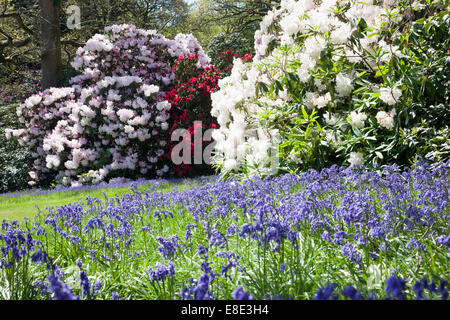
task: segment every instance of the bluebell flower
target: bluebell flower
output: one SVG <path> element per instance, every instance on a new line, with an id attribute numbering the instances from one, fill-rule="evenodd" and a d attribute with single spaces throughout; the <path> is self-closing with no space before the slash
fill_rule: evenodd
<path id="1" fill-rule="evenodd" d="M 151 266 L 148 270 L 149 278 L 153 281 L 151 282 L 160 281 L 165 281 L 167 277 L 171 277 L 175 274 L 175 270 L 174 266 L 172 262 L 169 262 L 168 268 L 164 265 L 158 263 L 152 268 Z"/>
<path id="2" fill-rule="evenodd" d="M 368 300 L 374 300 L 375 298 L 375 292 L 371 292 L 367 298 L 365 299 Z"/>
<path id="3" fill-rule="evenodd" d="M 424 249 L 423 245 L 414 237 L 412 237 L 408 242 L 406 245 L 406 248 L 410 249 L 413 248 L 419 251 Z"/>
<path id="4" fill-rule="evenodd" d="M 392 275 L 387 279 L 386 283 L 385 292 L 390 295 L 394 298 L 403 300 L 406 299 L 404 292 L 406 280 L 399 278 L 394 275 Z"/>
<path id="5" fill-rule="evenodd" d="M 416 282 L 413 287 L 414 292 L 415 290 L 416 296 L 415 300 L 422 300 L 424 298 L 423 291 L 423 287 L 421 281 L 416 281 Z"/>
<path id="6" fill-rule="evenodd" d="M 334 238 L 332 242 L 337 244 L 341 244 L 341 243 L 343 240 L 345 236 L 345 232 L 343 231 L 339 231 L 334 234 Z"/>
<path id="7" fill-rule="evenodd" d="M 226 246 L 227 240 L 221 233 L 216 230 L 214 230 L 211 235 L 209 239 L 209 245 L 212 246 L 217 246 L 220 248 L 222 248 Z"/>
<path id="8" fill-rule="evenodd" d="M 350 286 L 346 286 L 343 291 L 343 295 L 344 297 L 349 298 L 353 300 L 361 300 L 362 298 L 362 297 L 361 293 L 357 291 L 354 287 Z"/>
<path id="9" fill-rule="evenodd" d="M 118 293 L 114 291 L 113 291 L 111 295 L 111 299 L 109 300 L 120 300 L 120 297 Z"/>
<path id="10" fill-rule="evenodd" d="M 49 284 L 51 284 L 47 281 L 45 281 L 37 280 L 33 282 L 33 286 L 40 290 L 40 297 L 44 297 L 51 293 L 51 291 L 49 291 Z"/>
<path id="11" fill-rule="evenodd" d="M 253 300 L 253 298 L 248 292 L 244 290 L 242 286 L 239 286 L 233 291 L 232 296 L 234 300 Z"/>
<path id="12" fill-rule="evenodd" d="M 253 233 L 254 229 L 254 227 L 249 223 L 245 223 L 241 228 L 241 232 L 239 234 L 240 237 L 244 238 Z"/>
<path id="13" fill-rule="evenodd" d="M 99 294 L 102 286 L 102 282 L 98 281 L 96 281 L 92 287 L 93 287 L 92 299 L 95 299 Z"/>
<path id="14" fill-rule="evenodd" d="M 41 264 L 42 263 L 46 263 L 47 261 L 46 257 L 46 253 L 41 250 L 43 249 L 39 249 L 31 255 L 31 260 L 33 263 L 37 263 Z"/>
<path id="15" fill-rule="evenodd" d="M 385 242 L 382 242 L 379 247 L 379 249 L 385 251 L 389 251 L 389 247 L 387 246 Z"/>
<path id="16" fill-rule="evenodd" d="M 436 243 L 442 245 L 444 245 L 450 248 L 450 235 L 448 236 L 440 236 L 435 238 Z"/>
<path id="17" fill-rule="evenodd" d="M 169 258 L 173 257 L 180 246 L 179 242 L 180 242 L 178 235 L 176 235 L 166 238 L 160 237 L 160 236 L 155 239 L 160 242 L 161 246 L 157 250 L 162 254 L 164 258 Z"/>
<path id="18" fill-rule="evenodd" d="M 233 222 L 227 229 L 226 236 L 229 237 L 227 236 L 231 236 L 233 235 L 239 231 L 239 229 Z"/>
<path id="19" fill-rule="evenodd" d="M 84 297 L 90 297 L 91 293 L 91 285 L 88 277 L 85 271 L 81 270 L 79 276 L 82 289 Z"/>
<path id="20" fill-rule="evenodd" d="M 334 290 L 336 285 L 335 284 L 331 284 L 319 289 L 316 294 L 313 298 L 313 300 L 330 300 L 330 299 L 334 300 L 338 298 L 337 295 L 333 295 Z"/>
<path id="21" fill-rule="evenodd" d="M 199 245 L 198 248 L 198 254 L 201 255 L 206 255 L 208 252 L 208 248 L 202 245 Z"/>
<path id="22" fill-rule="evenodd" d="M 210 292 L 210 284 L 213 280 L 207 275 L 209 274 L 204 273 L 199 280 L 192 278 L 189 281 L 190 283 L 184 287 L 180 295 L 182 299 L 189 300 L 187 299 L 202 300 L 210 300 L 214 299 L 214 295 Z"/>
<path id="23" fill-rule="evenodd" d="M 324 231 L 321 235 L 321 238 L 326 241 L 329 242 L 330 242 L 330 237 L 328 231 Z"/>
<path id="24" fill-rule="evenodd" d="M 73 293 L 66 284 L 62 283 L 59 279 L 55 274 L 51 273 L 49 276 L 49 281 L 50 285 L 48 290 L 53 293 L 56 300 L 78 300 L 78 296 L 74 295 Z"/>
<path id="25" fill-rule="evenodd" d="M 349 259 L 350 260 L 356 263 L 360 263 L 361 261 L 361 257 L 358 251 L 357 250 L 355 245 L 351 243 L 348 243 L 341 247 L 341 248 L 343 255 Z"/>

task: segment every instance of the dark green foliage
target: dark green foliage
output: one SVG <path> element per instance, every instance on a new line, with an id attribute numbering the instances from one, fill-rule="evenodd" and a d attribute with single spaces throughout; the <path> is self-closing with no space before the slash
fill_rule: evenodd
<path id="1" fill-rule="evenodd" d="M 434 16 L 427 19 L 419 19 L 413 24 L 411 33 L 407 39 L 411 52 L 414 53 L 415 59 L 412 70 L 415 75 L 414 79 L 410 79 L 412 85 L 416 88 L 414 100 L 417 101 L 415 108 L 418 112 L 430 126 L 441 127 L 447 123 L 450 115 L 449 103 L 450 95 L 450 59 L 448 51 L 450 47 L 450 15 L 448 10 L 440 12 Z"/>
<path id="2" fill-rule="evenodd" d="M 4 193 L 11 192 L 27 188 L 27 183 L 30 179 L 28 172 L 30 168 L 31 162 L 30 150 L 25 146 L 20 146 L 17 141 L 7 140 L 4 132 L 6 128 L 18 128 L 18 122 L 15 110 L 17 106 L 16 104 L 11 104 L 13 105 L 0 106 L 0 193 Z"/>
<path id="3" fill-rule="evenodd" d="M 449 56 L 450 40 L 450 10 L 427 12 L 425 8 L 421 13 L 423 17 L 413 22 L 403 41 L 413 59 L 403 59 L 398 61 L 397 77 L 404 77 L 412 103 L 399 115 L 405 129 L 400 131 L 399 148 L 403 152 L 398 157 L 410 160 L 418 156 L 437 161 L 445 161 L 450 159 L 450 130 L 449 126 L 450 112 L 449 104 L 450 94 L 450 60 Z"/>
<path id="4" fill-rule="evenodd" d="M 19 67 L 12 65 L 7 68 L 0 68 L 0 72 L 6 76 L 0 78 L 0 182 L 0 193 L 12 192 L 23 189 L 27 187 L 27 183 L 30 179 L 28 173 L 31 163 L 30 151 L 28 147 L 20 146 L 17 141 L 7 140 L 5 136 L 5 128 L 17 129 L 20 127 L 16 111 L 17 106 L 27 98 L 41 90 L 40 81 L 40 73 L 39 66 L 32 64 L 26 64 Z"/>
<path id="5" fill-rule="evenodd" d="M 239 56 L 243 56 L 247 54 L 253 53 L 254 49 L 253 39 L 249 38 L 242 38 L 239 33 L 233 33 L 229 34 L 225 33 L 220 33 L 212 38 L 207 48 L 207 52 L 208 56 L 212 59 L 212 63 L 216 65 L 219 69 L 223 70 L 224 68 L 223 64 L 229 63 L 222 58 L 221 53 L 225 52 L 228 50 L 238 53 Z"/>

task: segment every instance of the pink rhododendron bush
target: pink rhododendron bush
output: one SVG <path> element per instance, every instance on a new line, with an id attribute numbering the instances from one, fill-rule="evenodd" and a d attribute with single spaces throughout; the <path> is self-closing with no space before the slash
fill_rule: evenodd
<path id="1" fill-rule="evenodd" d="M 196 65 L 199 73 L 210 63 L 194 36 L 179 34 L 172 41 L 153 31 L 140 30 L 131 25 L 114 25 L 105 29 L 105 34 L 98 34 L 89 40 L 84 47 L 79 48 L 71 65 L 82 74 L 70 79 L 71 87 L 63 88 L 51 88 L 29 98 L 17 109 L 18 118 L 24 125 L 23 129 L 6 131 L 7 138 L 18 137 L 20 144 L 28 144 L 33 151 L 34 163 L 34 170 L 29 173 L 32 179 L 31 184 L 47 181 L 66 184 L 97 183 L 106 179 L 123 176 L 132 177 L 140 175 L 149 176 L 161 176 L 168 172 L 170 163 L 168 155 L 169 126 L 171 105 L 166 99 L 166 94 L 177 80 L 173 68 L 180 56 L 197 56 Z"/>
<path id="2" fill-rule="evenodd" d="M 226 175 L 237 173 L 265 176 L 279 171 L 290 172 L 336 164 L 353 165 L 378 165 L 388 163 L 409 164 L 417 155 L 432 160 L 448 160 L 450 155 L 450 132 L 443 119 L 448 118 L 449 75 L 448 68 L 449 10 L 447 1 L 393 1 L 282 0 L 280 5 L 267 14 L 255 35 L 255 58 L 250 64 L 236 59 L 230 76 L 219 81 L 220 90 L 212 94 L 213 106 L 212 115 L 216 117 L 220 128 L 214 131 L 213 138 L 217 141 L 215 164 Z"/>

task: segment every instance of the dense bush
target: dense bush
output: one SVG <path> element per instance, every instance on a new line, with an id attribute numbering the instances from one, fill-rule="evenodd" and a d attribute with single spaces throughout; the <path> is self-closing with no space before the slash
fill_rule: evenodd
<path id="1" fill-rule="evenodd" d="M 266 175 L 273 173 L 273 158 L 280 154 L 277 169 L 289 172 L 344 163 L 374 165 L 394 162 L 404 166 L 419 156 L 432 160 L 449 160 L 449 130 L 448 126 L 449 66 L 448 52 L 450 23 L 448 1 L 416 1 L 412 4 L 408 1 L 371 1 L 367 4 L 354 1 L 321 1 L 317 4 L 311 0 L 303 1 L 286 0 L 281 2 L 281 6 L 268 13 L 255 35 L 255 58 L 252 64 L 236 59 L 231 75 L 219 82 L 220 90 L 212 95 L 213 103 L 212 113 L 220 126 L 213 136 L 217 143 L 217 155 L 215 162 L 225 175 L 238 171 L 248 174 Z"/>
<path id="2" fill-rule="evenodd" d="M 183 140 L 189 145 L 186 151 L 190 152 L 190 157 L 184 155 L 184 151 L 180 152 L 180 156 L 185 156 L 184 160 L 189 160 L 189 162 L 171 166 L 171 173 L 185 177 L 212 173 L 212 168 L 209 163 L 205 163 L 203 157 L 203 152 L 211 142 L 209 138 L 204 139 L 206 130 L 217 127 L 211 115 L 211 93 L 218 89 L 218 80 L 220 79 L 222 71 L 218 70 L 216 66 L 212 65 L 205 68 L 202 73 L 194 76 L 189 75 L 184 71 L 190 69 L 185 65 L 195 64 L 197 57 L 193 56 L 181 57 L 174 69 L 178 80 L 174 88 L 166 93 L 166 99 L 171 105 L 171 127 L 169 131 L 171 138 L 169 142 L 170 155 L 179 142 L 175 137 L 172 139 L 178 129 L 187 130 L 178 138 Z M 195 163 L 196 155 L 198 159 L 202 159 L 202 163 Z"/>
<path id="3" fill-rule="evenodd" d="M 414 157 L 415 152 L 427 159 L 445 160 L 450 158 L 450 132 L 448 122 L 450 115 L 450 58 L 448 50 L 450 46 L 450 10 L 442 10 L 438 7 L 421 6 L 422 10 L 412 13 L 410 19 L 420 18 L 411 23 L 410 31 L 405 35 L 405 46 L 404 51 L 407 56 L 413 59 L 413 63 L 408 63 L 406 59 L 401 61 L 402 70 L 396 73 L 396 77 L 401 77 L 403 72 L 410 75 L 404 80 L 409 88 L 410 100 L 401 120 L 404 125 L 400 130 L 400 145 L 408 157 Z M 448 1 L 438 1 L 437 4 L 449 6 Z"/>
<path id="4" fill-rule="evenodd" d="M 0 105 L 5 105 L 13 103 L 22 103 L 30 96 L 42 90 L 40 83 L 41 72 L 37 66 L 32 66 L 24 70 L 14 70 L 11 74 L 7 75 L 3 75 L 1 84 L 0 95 Z"/>
<path id="5" fill-rule="evenodd" d="M 228 69 L 230 62 L 228 59 L 223 59 L 224 54 L 226 53 L 239 56 L 243 56 L 247 54 L 252 54 L 254 50 L 253 44 L 246 39 L 242 38 L 238 33 L 220 33 L 212 38 L 208 45 L 207 52 L 213 63 L 221 70 Z"/>
<path id="6" fill-rule="evenodd" d="M 16 104 L 12 104 L 8 105 L 0 105 L 0 193 L 10 192 L 26 188 L 29 180 L 28 172 L 31 165 L 31 153 L 27 146 L 20 146 L 17 141 L 8 141 L 5 136 L 5 128 L 18 128 L 20 125 L 15 114 Z"/>
<path id="7" fill-rule="evenodd" d="M 27 64 L 26 69 L 1 70 L 4 76 L 0 84 L 1 88 L 0 93 L 0 193 L 19 190 L 25 188 L 29 179 L 28 172 L 30 168 L 31 162 L 30 152 L 28 146 L 20 146 L 17 141 L 10 141 L 6 140 L 5 133 L 5 128 L 19 128 L 20 124 L 17 119 L 16 110 L 17 105 L 24 102 L 30 96 L 41 90 L 40 81 L 40 72 L 36 66 Z M 8 75 L 5 74 L 9 71 Z"/>
<path id="8" fill-rule="evenodd" d="M 31 184 L 38 182 L 43 183 L 53 181 L 66 184 L 96 183 L 107 178 L 126 175 L 131 178 L 137 175 L 151 176 L 156 175 L 161 176 L 169 171 L 167 158 L 168 150 L 167 142 L 171 104 L 165 100 L 166 91 L 170 91 L 177 80 L 173 68 L 179 57 L 185 55 L 197 55 L 196 63 L 193 67 L 197 74 L 208 65 L 209 59 L 203 52 L 196 39 L 189 35 L 177 35 L 175 40 L 169 40 L 153 31 L 140 30 L 130 25 L 114 26 L 105 29 L 106 34 L 102 35 L 98 34 L 88 41 L 83 48 L 79 48 L 71 66 L 82 73 L 72 78 L 70 82 L 73 86 L 65 88 L 52 88 L 29 98 L 17 110 L 19 119 L 26 127 L 18 130 L 6 129 L 7 137 L 18 137 L 21 144 L 28 144 L 33 149 L 34 169 L 30 174 L 32 179 Z"/>
<path id="9" fill-rule="evenodd" d="M 189 145 L 186 151 L 190 152 L 190 163 L 184 163 L 180 165 L 171 165 L 170 172 L 180 176 L 196 176 L 214 173 L 213 172 L 208 152 L 213 149 L 213 143 L 209 129 L 215 129 L 219 127 L 211 113 L 211 94 L 219 89 L 218 82 L 220 79 L 229 74 L 233 62 L 233 58 L 239 58 L 246 61 L 251 61 L 251 55 L 245 53 L 242 57 L 230 50 L 226 50 L 220 54 L 220 58 L 217 65 L 212 65 L 205 68 L 201 74 L 195 74 L 196 68 L 193 68 L 197 62 L 198 56 L 179 57 L 178 61 L 174 67 L 177 81 L 174 89 L 166 93 L 166 100 L 172 104 L 170 121 L 171 127 L 169 131 L 172 137 L 178 129 L 184 129 L 188 130 L 182 136 Z M 170 150 L 176 152 L 174 148 L 179 143 L 175 137 L 169 141 Z M 202 159 L 201 163 L 195 163 L 195 158 Z M 179 155 L 184 155 L 183 151 Z M 206 152 L 206 157 L 202 156 Z"/>

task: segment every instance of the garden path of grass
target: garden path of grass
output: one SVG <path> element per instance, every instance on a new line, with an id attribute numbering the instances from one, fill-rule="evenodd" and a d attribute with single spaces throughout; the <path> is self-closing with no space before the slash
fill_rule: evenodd
<path id="1" fill-rule="evenodd" d="M 130 192 L 130 186 L 114 187 L 105 186 L 105 188 L 99 189 L 82 190 L 55 192 L 44 195 L 24 195 L 12 198 L 7 198 L 0 196 L 0 222 L 5 219 L 14 220 L 21 220 L 24 218 L 28 218 L 33 219 L 38 212 L 37 206 L 41 211 L 45 211 L 46 207 L 59 207 L 71 203 L 77 202 L 82 204 L 86 203 L 87 196 L 96 197 L 102 200 L 105 200 L 104 192 L 108 198 L 124 194 Z M 158 189 L 158 191 L 165 192 L 169 191 L 177 187 L 183 189 L 188 188 L 190 184 L 180 181 L 177 183 L 172 183 L 168 182 L 161 185 Z M 143 191 L 148 189 L 151 183 L 138 185 L 138 190 Z"/>

